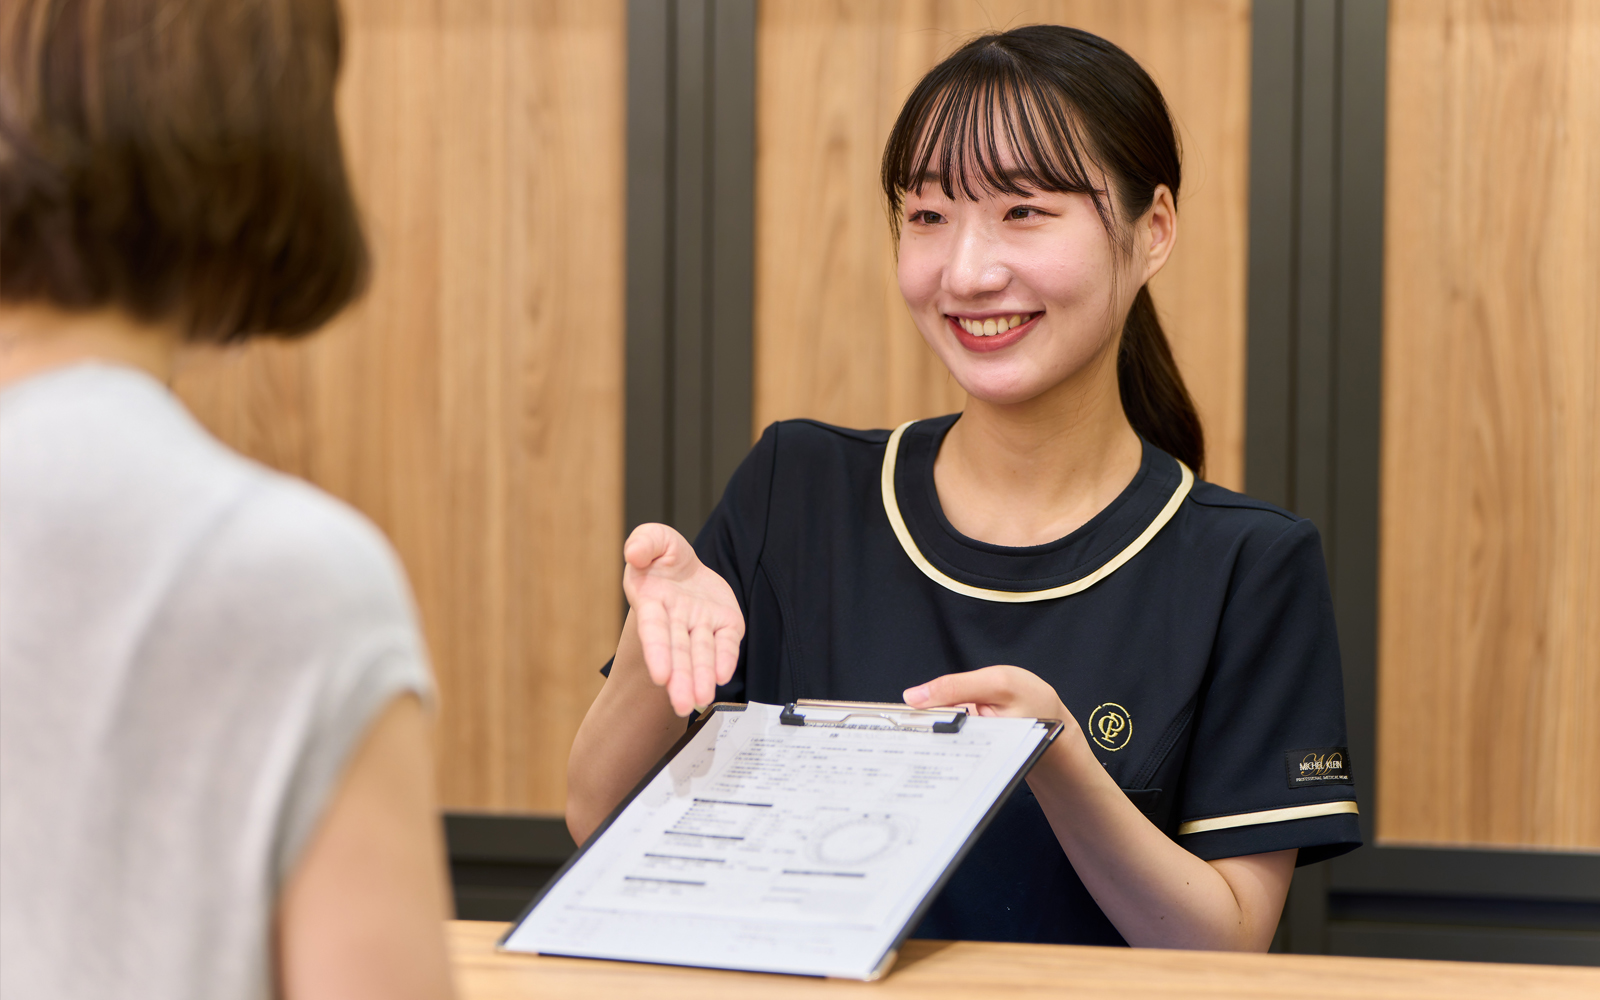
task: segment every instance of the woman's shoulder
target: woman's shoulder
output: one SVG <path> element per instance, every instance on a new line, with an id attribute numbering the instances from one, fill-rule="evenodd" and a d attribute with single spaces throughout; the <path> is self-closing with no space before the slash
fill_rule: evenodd
<path id="1" fill-rule="evenodd" d="M 1249 565 L 1274 551 L 1321 557 L 1320 534 L 1311 520 L 1276 505 L 1210 482 L 1197 480 L 1184 502 L 1185 535 L 1190 546 L 1224 552 L 1236 564 Z"/>
<path id="2" fill-rule="evenodd" d="M 720 520 L 744 523 L 763 537 L 770 518 L 802 513 L 808 518 L 832 516 L 839 503 L 846 503 L 879 478 L 886 443 L 892 432 L 880 429 L 859 430 L 810 419 L 787 419 L 770 423 L 731 477 L 719 505 Z"/>
<path id="3" fill-rule="evenodd" d="M 1320 541 L 1316 526 L 1307 518 L 1266 501 L 1202 480 L 1195 480 L 1195 485 L 1184 500 L 1184 518 L 1189 526 L 1190 541 L 1206 541 L 1223 546 L 1248 559 L 1277 544 L 1293 544 L 1297 541 Z"/>
<path id="4" fill-rule="evenodd" d="M 262 615 L 329 621 L 331 609 L 343 609 L 335 617 L 404 624 L 412 619 L 410 595 L 402 565 L 383 533 L 365 516 L 342 501 L 305 482 L 266 469 L 212 535 L 194 570 L 232 592 L 230 598 Z"/>
<path id="5" fill-rule="evenodd" d="M 1291 524 L 1305 519 L 1285 509 L 1270 503 L 1204 480 L 1196 479 L 1188 497 L 1189 502 L 1204 510 L 1211 516 L 1260 525 L 1269 530 L 1286 528 Z"/>
<path id="6" fill-rule="evenodd" d="M 799 458 L 815 455 L 864 453 L 875 452 L 881 456 L 883 447 L 893 432 L 887 429 L 858 429 L 839 426 L 808 418 L 794 418 L 772 422 L 763 433 L 761 442 Z"/>
<path id="7" fill-rule="evenodd" d="M 767 426 L 746 460 L 747 471 L 775 484 L 787 480 L 797 480 L 814 484 L 821 480 L 878 475 L 886 444 L 892 432 L 884 429 L 853 429 L 804 418 L 775 421 Z"/>
<path id="8" fill-rule="evenodd" d="M 124 564 L 144 568 L 133 575 L 215 573 L 211 591 L 218 599 L 258 586 L 279 585 L 287 596 L 331 588 L 394 590 L 401 571 L 384 537 L 363 515 L 325 492 L 235 452 L 210 434 L 163 384 L 142 372 L 110 365 L 86 364 L 57 370 L 8 388 L 1 398 L 7 419 L 2 441 L 7 461 L 3 487 L 34 535 L 50 538 L 76 533 L 96 541 L 84 572 L 105 572 Z"/>

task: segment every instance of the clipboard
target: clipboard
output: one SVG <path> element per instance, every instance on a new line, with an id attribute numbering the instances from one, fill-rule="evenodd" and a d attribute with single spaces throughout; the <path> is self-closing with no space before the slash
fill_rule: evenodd
<path id="1" fill-rule="evenodd" d="M 541 890 L 496 945 L 502 951 L 869 980 L 886 975 L 902 946 L 967 854 L 1063 727 L 1059 720 L 999 720 L 970 717 L 960 709 L 915 709 L 901 704 L 802 700 L 782 705 L 715 703 L 708 708 Z M 903 811 L 861 812 L 858 799 L 880 785 L 909 803 Z M 729 788 L 758 791 L 739 799 L 727 798 Z M 850 908 L 830 924 L 829 906 Z M 825 778 L 837 793 L 818 795 Z"/>

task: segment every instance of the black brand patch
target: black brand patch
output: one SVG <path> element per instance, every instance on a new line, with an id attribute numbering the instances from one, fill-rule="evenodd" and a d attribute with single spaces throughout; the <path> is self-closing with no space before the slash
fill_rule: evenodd
<path id="1" fill-rule="evenodd" d="M 1333 783 L 1351 783 L 1348 748 L 1344 747 L 1326 747 L 1286 751 L 1285 758 L 1288 786 L 1292 788 Z"/>

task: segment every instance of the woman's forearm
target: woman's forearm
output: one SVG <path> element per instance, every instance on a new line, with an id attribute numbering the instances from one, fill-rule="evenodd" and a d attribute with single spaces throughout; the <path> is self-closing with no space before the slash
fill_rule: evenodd
<path id="1" fill-rule="evenodd" d="M 1275 931 L 1295 851 L 1208 863 L 1180 847 L 1146 819 L 1095 757 L 1080 729 L 1070 726 L 1030 774 L 1028 781 L 1075 870 L 1108 918 L 1131 946 L 1264 951 Z"/>
<path id="2" fill-rule="evenodd" d="M 665 690 L 651 681 L 647 669 L 632 613 L 626 619 L 609 678 L 587 713 L 574 740 L 568 764 L 567 825 L 575 841 L 582 844 L 685 731 L 685 720 L 674 713 Z"/>

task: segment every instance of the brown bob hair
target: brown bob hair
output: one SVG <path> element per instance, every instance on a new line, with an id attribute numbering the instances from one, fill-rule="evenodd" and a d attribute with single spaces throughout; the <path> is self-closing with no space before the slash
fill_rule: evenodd
<path id="1" fill-rule="evenodd" d="M 887 140 L 880 176 L 893 228 L 898 236 L 905 193 L 919 187 L 927 175 L 936 175 L 946 197 L 978 198 L 980 191 L 1025 196 L 1032 190 L 1090 195 L 1114 247 L 1129 253 L 1130 224 L 1150 208 L 1157 185 L 1167 185 L 1176 200 L 1182 175 L 1180 150 L 1169 112 L 1158 87 L 1133 58 L 1105 39 L 1074 28 L 1036 24 L 974 38 L 929 72 L 909 96 Z M 1199 417 L 1174 360 L 1147 286 L 1139 289 L 1124 323 L 1117 361 L 1119 389 L 1126 417 L 1138 434 L 1203 475 L 1204 439 Z M 1107 199 L 1094 180 L 1101 169 L 1110 179 L 1114 197 Z M 1002 141 L 1015 163 L 1002 165 Z"/>
<path id="2" fill-rule="evenodd" d="M 337 0 L 6 0 L 0 8 L 0 302 L 47 302 L 70 311 L 115 306 L 144 321 L 176 322 L 191 340 L 232 342 L 258 334 L 299 335 L 320 327 L 362 291 L 369 259 L 346 173 L 334 108 L 334 90 L 341 57 L 341 24 Z"/>

